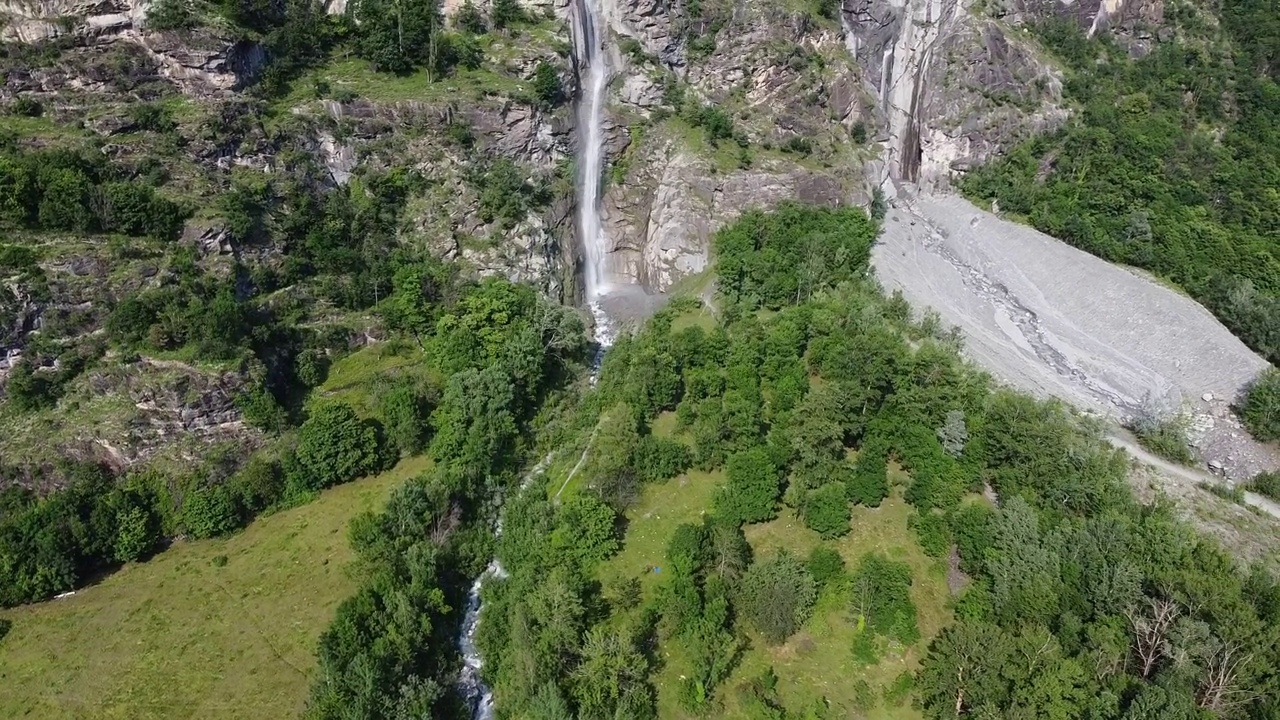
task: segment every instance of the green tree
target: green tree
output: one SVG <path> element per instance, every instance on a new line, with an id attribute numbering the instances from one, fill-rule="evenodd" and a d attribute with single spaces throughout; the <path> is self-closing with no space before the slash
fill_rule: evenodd
<path id="1" fill-rule="evenodd" d="M 777 517 L 776 505 L 780 489 L 780 474 L 767 450 L 761 446 L 731 455 L 726 464 L 726 484 L 716 496 L 715 505 L 717 514 L 729 521 L 737 524 L 762 522 Z"/>
<path id="2" fill-rule="evenodd" d="M 618 403 L 603 414 L 591 438 L 585 463 L 581 472 L 604 499 L 615 507 L 623 509 L 633 501 L 636 491 L 636 473 L 633 460 L 641 441 L 634 412 L 626 403 Z"/>
<path id="3" fill-rule="evenodd" d="M 742 579 L 738 592 L 738 603 L 744 616 L 758 629 L 770 644 L 780 644 L 792 635 L 808 617 L 817 596 L 817 587 L 814 579 L 802 563 L 784 550 L 769 560 L 752 564 Z"/>
<path id="4" fill-rule="evenodd" d="M 824 545 L 817 545 L 811 552 L 806 563 L 806 568 L 815 581 L 817 587 L 820 591 L 845 573 L 845 565 L 842 557 L 838 552 Z"/>
<path id="5" fill-rule="evenodd" d="M 551 538 L 551 545 L 559 555 L 574 559 L 584 571 L 589 572 L 595 564 L 613 555 L 619 547 L 615 529 L 616 515 L 613 509 L 591 495 L 583 494 L 574 496 L 564 503 L 557 513 L 556 526 Z"/>
<path id="6" fill-rule="evenodd" d="M 196 26 L 196 19 L 188 0 L 158 0 L 148 12 L 146 18 L 148 27 L 155 30 L 187 30 Z"/>
<path id="7" fill-rule="evenodd" d="M 917 678 L 917 692 L 927 717 L 937 720 L 950 719 L 983 713 L 990 717 L 999 717 L 1001 709 L 1007 707 L 1010 689 L 1005 674 L 1014 651 L 1012 639 L 1000 628 L 988 624 L 960 622 L 943 630 L 941 634 L 931 645 Z"/>
<path id="8" fill-rule="evenodd" d="M 421 451 L 424 446 L 430 410 L 424 398 L 411 383 L 402 382 L 395 385 L 380 396 L 380 404 L 388 438 L 400 455 L 414 455 Z"/>
<path id="9" fill-rule="evenodd" d="M 458 11 L 455 16 L 455 22 L 459 28 L 467 32 L 477 35 L 483 34 L 487 31 L 486 22 L 484 16 L 474 3 L 470 0 L 466 0 Z"/>
<path id="10" fill-rule="evenodd" d="M 29 412 L 54 406 L 57 400 L 56 387 L 51 378 L 52 373 L 34 371 L 29 360 L 23 359 L 14 365 L 9 375 L 5 388 L 10 407 L 19 412 Z"/>
<path id="11" fill-rule="evenodd" d="M 396 73 L 406 73 L 417 67 L 427 66 L 433 71 L 437 70 L 440 37 L 443 23 L 437 0 L 360 0 L 353 6 L 353 15 L 356 20 L 355 46 L 359 55 L 369 61 L 379 70 Z"/>
<path id="12" fill-rule="evenodd" d="M 91 185 L 87 177 L 81 172 L 71 169 L 54 169 L 42 174 L 40 180 L 41 199 L 39 203 L 38 214 L 39 223 L 43 228 L 83 232 L 89 230 L 92 224 L 92 216 L 88 206 Z"/>
<path id="13" fill-rule="evenodd" d="M 557 684 L 553 681 L 548 681 L 538 691 L 531 701 L 524 717 L 530 720 L 575 720 L 573 712 Z"/>
<path id="14" fill-rule="evenodd" d="M 369 424 L 362 422 L 351 407 L 343 403 L 320 405 L 300 427 L 297 451 L 297 460 L 305 476 L 302 486 L 318 490 L 378 471 L 380 460 L 377 432 Z"/>
<path id="15" fill-rule="evenodd" d="M 229 534 L 240 526 L 240 519 L 234 500 L 225 487 L 217 485 L 198 488 L 188 492 L 182 503 L 182 520 L 188 534 L 197 539 L 207 538 Z"/>
<path id="16" fill-rule="evenodd" d="M 160 541 L 158 524 L 152 513 L 146 508 L 134 505 L 120 511 L 116 518 L 117 530 L 113 553 L 115 560 L 122 562 L 131 562 L 144 558 L 153 551 Z"/>
<path id="17" fill-rule="evenodd" d="M 502 29 L 526 20 L 525 13 L 518 0 L 493 0 L 490 7 L 490 20 L 494 29 Z"/>
<path id="18" fill-rule="evenodd" d="M 654 716 L 652 693 L 647 681 L 649 667 L 644 655 L 638 650 L 633 639 L 624 631 L 599 625 L 588 631 L 581 650 L 581 661 L 573 673 L 573 696 L 577 699 L 580 717 L 611 717 L 650 718 Z"/>
<path id="19" fill-rule="evenodd" d="M 869 507 L 878 507 L 888 493 L 887 465 L 884 456 L 865 446 L 857 460 L 847 488 L 850 500 L 855 503 Z"/>
<path id="20" fill-rule="evenodd" d="M 533 90 L 539 105 L 546 110 L 551 110 L 564 102 L 564 93 L 557 68 L 552 63 L 542 60 L 536 66 L 533 79 Z"/>
<path id="21" fill-rule="evenodd" d="M 839 482 L 831 482 L 809 493 L 804 503 L 803 513 L 806 526 L 822 535 L 825 539 L 833 539 L 849 533 L 851 512 L 850 505 L 845 486 Z"/>
<path id="22" fill-rule="evenodd" d="M 514 416 L 515 391 L 506 373 L 496 365 L 482 370 L 465 370 L 451 378 L 439 405 L 431 416 L 436 432 L 430 447 L 433 455 L 441 462 L 453 462 L 472 473 L 487 474 L 488 470 L 506 468 L 512 460 L 513 444 L 518 433 Z"/>
<path id="23" fill-rule="evenodd" d="M 863 557 L 852 577 L 853 588 L 850 609 L 854 617 L 858 618 L 859 627 L 865 627 L 874 633 L 895 639 L 905 645 L 910 645 L 920 638 L 917 622 L 917 612 L 909 593 L 912 582 L 910 566 L 904 562 L 894 561 L 876 553 L 869 553 Z"/>
<path id="24" fill-rule="evenodd" d="M 294 372 L 299 382 L 306 388 L 314 388 L 320 386 L 326 378 L 328 369 L 328 358 L 322 353 L 314 349 L 308 348 L 298 354 L 294 361 Z"/>

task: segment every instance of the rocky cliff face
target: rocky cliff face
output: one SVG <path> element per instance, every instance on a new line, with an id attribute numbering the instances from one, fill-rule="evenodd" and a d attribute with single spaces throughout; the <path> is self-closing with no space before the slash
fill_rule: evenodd
<path id="1" fill-rule="evenodd" d="M 191 96 L 206 96 L 238 89 L 254 77 L 264 62 L 264 52 L 260 44 L 205 29 L 180 33 L 152 31 L 146 23 L 150 0 L 3 0 L 0 4 L 0 42 L 37 43 L 54 43 L 70 49 L 99 47 L 123 43 L 138 47 L 155 62 L 161 74 Z"/>
<path id="2" fill-rule="evenodd" d="M 614 73 L 608 115 L 610 170 L 602 205 L 612 272 L 654 291 L 663 291 L 707 266 L 711 233 L 744 211 L 798 198 L 825 204 L 855 202 L 866 197 L 857 171 L 866 152 L 850 143 L 850 129 L 865 118 L 870 100 L 859 91 L 858 70 L 846 53 L 839 33 L 800 14 L 787 13 L 764 3 L 746 3 L 735 13 L 726 8 L 707 11 L 715 17 L 690 17 L 686 6 L 653 1 L 621 2 L 605 0 L 602 13 L 612 34 L 606 44 Z M 732 137 L 716 137 L 697 121 L 699 107 L 719 108 L 733 125 Z"/>
<path id="3" fill-rule="evenodd" d="M 1030 134 L 1051 129 L 1067 117 L 1061 105 L 1061 78 L 1051 66 L 1037 57 L 1025 38 L 993 19 L 974 14 L 968 0 L 894 0 L 886 4 L 866 0 L 846 0 L 842 11 L 850 50 L 865 71 L 864 80 L 876 97 L 876 115 L 883 132 L 885 155 L 878 180 L 889 178 L 933 186 L 946 186 L 952 173 L 982 162 Z"/>
<path id="4" fill-rule="evenodd" d="M 1033 0 L 975 5 L 969 0 L 844 0 L 837 21 L 753 1 L 720 8 L 710 1 L 693 7 L 679 2 L 604 0 L 602 10 L 612 36 L 606 46 L 614 73 L 609 114 L 611 170 L 603 203 L 613 271 L 658 292 L 706 266 L 710 233 L 744 210 L 795 197 L 825 203 L 867 202 L 871 189 L 891 180 L 945 189 L 952 178 L 1034 134 L 1056 129 L 1069 115 L 1062 98 L 1062 76 L 1021 26 L 1063 17 L 1092 32 L 1108 26 L 1137 53 L 1151 40 L 1162 11 L 1158 0 L 1090 0 L 1080 3 Z M 714 105 L 728 113 L 737 131 L 733 140 L 708 143 L 688 121 L 690 103 Z M 856 143 L 863 136 L 876 142 L 865 146 Z"/>
<path id="5" fill-rule="evenodd" d="M 946 187 L 954 174 L 980 164 L 1034 134 L 1050 131 L 1066 120 L 1068 111 L 1062 102 L 1062 75 L 1043 55 L 1023 27 L 1056 19 L 1074 22 L 1091 34 L 1107 27 L 1137 55 L 1155 40 L 1164 9 L 1160 0 L 1087 0 L 1078 3 L 1053 0 L 997 0 L 979 5 L 969 0 L 891 0 L 885 4 L 868 0 L 844 0 L 842 22 L 850 50 L 863 70 L 864 87 L 876 97 L 876 115 L 886 155 L 872 174 L 877 181 L 900 180 L 931 188 Z"/>

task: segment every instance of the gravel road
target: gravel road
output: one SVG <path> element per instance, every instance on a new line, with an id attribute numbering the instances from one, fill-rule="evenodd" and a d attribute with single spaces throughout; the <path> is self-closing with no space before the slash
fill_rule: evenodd
<path id="1" fill-rule="evenodd" d="M 1228 332 L 1207 310 L 1189 298 L 1138 273 L 1111 264 L 1028 227 L 998 218 L 957 196 L 898 196 L 892 203 L 872 259 L 878 276 L 887 290 L 901 289 L 914 306 L 936 308 L 946 324 L 958 326 L 965 337 L 965 353 L 999 380 L 1040 396 L 1057 396 L 1078 407 L 1121 423 L 1130 418 L 1149 394 L 1168 411 L 1184 411 L 1192 417 L 1198 450 L 1236 480 L 1277 465 L 1274 450 L 1251 441 L 1226 408 L 1267 363 Z"/>

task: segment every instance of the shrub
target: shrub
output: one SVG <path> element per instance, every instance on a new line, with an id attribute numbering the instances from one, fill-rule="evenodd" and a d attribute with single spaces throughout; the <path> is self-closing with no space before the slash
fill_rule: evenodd
<path id="1" fill-rule="evenodd" d="M 814 580 L 819 590 L 821 590 L 838 578 L 845 572 L 845 566 L 842 558 L 838 552 L 824 545 L 818 545 L 812 550 L 806 563 L 806 568 Z"/>
<path id="2" fill-rule="evenodd" d="M 909 519 L 909 526 L 914 530 L 917 540 L 925 554 L 935 558 L 941 558 L 948 554 L 951 544 L 947 521 L 943 516 L 931 511 L 913 513 Z"/>
<path id="3" fill-rule="evenodd" d="M 1280 502 L 1280 473 L 1276 472 L 1264 472 L 1256 475 L 1248 485 L 1248 489 L 1272 499 Z"/>
<path id="4" fill-rule="evenodd" d="M 707 142 L 713 146 L 718 145 L 719 141 L 734 138 L 735 129 L 732 119 L 723 109 L 713 105 L 700 106 L 694 105 L 688 105 L 684 112 L 685 120 L 696 127 L 701 127 L 705 133 Z"/>
<path id="5" fill-rule="evenodd" d="M 188 534 L 197 539 L 209 538 L 229 534 L 240 526 L 240 520 L 234 499 L 224 486 L 206 486 L 189 492 L 184 500 L 182 510 L 182 520 Z"/>
<path id="6" fill-rule="evenodd" d="M 539 105 L 546 110 L 551 110 L 564 102 L 564 94 L 559 74 L 555 66 L 544 60 L 539 62 L 535 69 L 533 81 L 533 90 Z"/>
<path id="7" fill-rule="evenodd" d="M 147 24 L 152 30 L 183 30 L 195 27 L 196 19 L 188 0 L 157 0 L 146 15 Z"/>
<path id="8" fill-rule="evenodd" d="M 471 0 L 466 0 L 455 16 L 455 22 L 458 27 L 463 30 L 477 35 L 485 33 L 487 29 L 486 23 L 483 14 Z"/>
<path id="9" fill-rule="evenodd" d="M 138 506 L 133 506 L 118 512 L 116 519 L 117 532 L 114 544 L 113 555 L 116 560 L 122 562 L 132 562 L 146 557 L 156 548 L 160 540 L 158 523 L 154 515 L 145 508 Z"/>
<path id="10" fill-rule="evenodd" d="M 376 471 L 380 464 L 379 445 L 376 431 L 371 425 L 362 422 L 351 407 L 341 403 L 320 406 L 300 427 L 297 451 L 297 461 L 307 476 L 302 484 L 313 489 L 326 488 Z"/>
<path id="11" fill-rule="evenodd" d="M 860 454 L 855 465 L 853 476 L 849 481 L 847 487 L 849 498 L 853 503 L 870 507 L 878 507 L 888 493 L 887 465 L 883 456 L 871 451 L 866 451 Z"/>
<path id="12" fill-rule="evenodd" d="M 884 698 L 887 705 L 898 707 L 906 703 L 915 687 L 915 675 L 909 671 L 904 671 L 897 676 L 893 682 L 884 689 Z"/>
<path id="13" fill-rule="evenodd" d="M 388 439 L 400 454 L 412 455 L 421 451 L 424 446 L 430 408 L 412 385 L 405 383 L 400 383 L 382 395 L 380 402 Z"/>
<path id="14" fill-rule="evenodd" d="M 920 637 L 917 621 L 916 609 L 910 597 L 909 591 L 912 581 L 910 566 L 904 562 L 894 561 L 875 552 L 864 556 L 857 571 L 853 574 L 853 595 L 850 607 L 851 613 L 858 618 L 859 627 L 865 627 L 877 634 L 893 638 L 905 645 L 913 643 Z"/>
<path id="15" fill-rule="evenodd" d="M 865 145 L 868 138 L 867 125 L 862 121 L 858 121 L 851 127 L 851 138 L 856 145 Z"/>
<path id="16" fill-rule="evenodd" d="M 58 230 L 85 231 L 89 230 L 92 224 L 92 216 L 88 208 L 90 183 L 84 173 L 71 169 L 56 169 L 50 171 L 41 181 L 42 194 L 37 213 L 40 225 L 45 228 Z"/>
<path id="17" fill-rule="evenodd" d="M 877 699 L 869 683 L 863 678 L 858 678 L 852 684 L 853 694 L 852 704 L 854 708 L 864 713 L 869 711 L 875 707 Z"/>
<path id="18" fill-rule="evenodd" d="M 786 551 L 781 551 L 777 556 L 767 561 L 752 564 L 742 579 L 739 594 L 743 615 L 751 621 L 769 643 L 779 644 L 792 635 L 808 617 L 817 596 L 817 588 L 814 579 L 800 562 Z"/>
<path id="19" fill-rule="evenodd" d="M 322 353 L 313 349 L 307 349 L 299 353 L 294 362 L 295 375 L 300 383 L 307 388 L 313 388 L 323 384 L 327 376 L 329 362 L 327 357 Z"/>
<path id="20" fill-rule="evenodd" d="M 220 554 L 212 558 L 211 563 L 214 567 L 221 568 L 227 565 L 229 560 L 228 556 Z"/>
<path id="21" fill-rule="evenodd" d="M 19 95 L 14 101 L 11 110 L 12 114 L 27 117 L 39 117 L 43 115 L 44 111 L 43 105 L 38 101 L 30 97 Z"/>
<path id="22" fill-rule="evenodd" d="M 808 156 L 812 151 L 812 142 L 807 138 L 800 136 L 792 136 L 782 146 L 782 151 Z"/>
<path id="23" fill-rule="evenodd" d="M 0 642 L 2 642 L 12 629 L 12 621 L 5 618 L 0 618 Z"/>
<path id="24" fill-rule="evenodd" d="M 1266 442 L 1280 439 L 1280 370 L 1269 368 L 1262 373 L 1248 389 L 1245 401 L 1239 409 L 1239 413 L 1247 429 L 1256 439 Z"/>
<path id="25" fill-rule="evenodd" d="M 819 533 L 825 538 L 831 539 L 847 534 L 850 528 L 850 507 L 845 486 L 838 482 L 831 482 L 809 493 L 803 509 L 806 526 Z"/>
<path id="26" fill-rule="evenodd" d="M 747 451 L 736 453 L 728 458 L 726 465 L 726 484 L 716 496 L 715 505 L 717 515 L 736 524 L 762 522 L 776 517 L 776 505 L 780 489 L 780 475 L 768 451 L 764 448 L 757 447 Z"/>
<path id="27" fill-rule="evenodd" d="M 29 360 L 24 359 L 16 364 L 12 369 L 5 388 L 10 407 L 19 412 L 29 412 L 54 406 L 57 398 L 55 383 L 52 382 L 50 373 L 34 371 Z"/>
<path id="28" fill-rule="evenodd" d="M 280 467 L 275 463 L 254 457 L 244 467 L 227 481 L 228 490 L 238 505 L 249 514 L 255 515 L 269 508 L 281 499 L 284 493 L 284 480 Z"/>
<path id="29" fill-rule="evenodd" d="M 1141 445 L 1162 458 L 1184 465 L 1192 465 L 1196 460 L 1189 446 L 1186 433 L 1186 423 L 1180 418 L 1162 420 L 1154 425 L 1134 428 L 1136 437 Z"/>
<path id="30" fill-rule="evenodd" d="M 666 438 L 648 435 L 641 438 L 634 452 L 633 467 L 642 482 L 658 482 L 679 476 L 691 467 L 693 460 L 692 452 L 684 443 Z"/>
<path id="31" fill-rule="evenodd" d="M 245 422 L 251 426 L 267 432 L 278 432 L 288 424 L 288 417 L 286 412 L 273 395 L 263 385 L 258 385 L 246 392 L 242 392 L 234 398 L 234 404 L 241 412 Z"/>
<path id="32" fill-rule="evenodd" d="M 858 629 L 851 644 L 851 654 L 854 660 L 863 665 L 873 665 L 878 663 L 880 659 L 880 653 L 876 641 L 874 633 L 862 626 L 861 620 Z"/>
<path id="33" fill-rule="evenodd" d="M 490 19 L 492 26 L 496 29 L 502 29 L 526 20 L 525 12 L 517 0 L 493 0 L 490 11 Z"/>

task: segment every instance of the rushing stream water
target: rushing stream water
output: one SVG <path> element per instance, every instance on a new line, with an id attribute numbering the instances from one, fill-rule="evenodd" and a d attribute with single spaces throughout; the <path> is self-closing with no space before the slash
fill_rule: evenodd
<path id="1" fill-rule="evenodd" d="M 574 0 L 572 11 L 574 47 L 581 79 L 581 93 L 578 103 L 579 152 L 578 159 L 578 210 L 577 227 L 585 258 L 583 274 L 585 300 L 595 321 L 595 337 L 599 349 L 593 361 L 592 376 L 593 384 L 604 350 L 612 343 L 615 330 L 602 306 L 601 299 L 609 288 L 606 267 L 607 246 L 600 215 L 600 186 L 604 160 L 604 106 L 609 72 L 602 42 L 597 0 Z M 493 694 L 481 676 L 483 660 L 474 640 L 483 606 L 481 595 L 484 583 L 491 577 L 502 579 L 507 573 L 496 556 L 473 584 L 469 592 L 459 642 L 464 661 L 464 667 L 459 680 L 459 688 L 472 707 L 472 715 L 475 720 L 490 720 L 494 717 Z M 524 490 L 543 474 L 552 457 L 548 455 L 522 479 L 520 489 Z M 494 533 L 501 534 L 502 524 L 500 519 Z"/>

